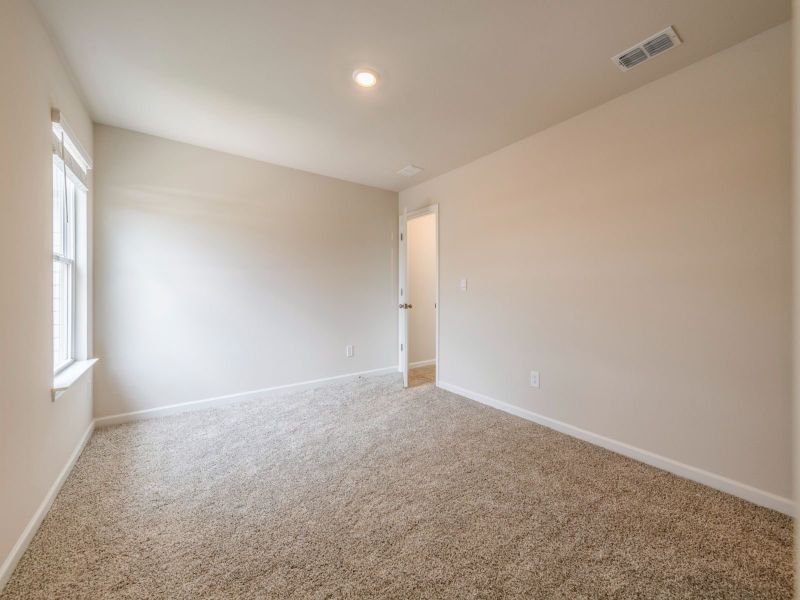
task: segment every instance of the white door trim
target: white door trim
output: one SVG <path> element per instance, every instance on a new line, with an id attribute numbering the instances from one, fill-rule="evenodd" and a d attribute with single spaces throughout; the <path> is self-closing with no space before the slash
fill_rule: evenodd
<path id="1" fill-rule="evenodd" d="M 407 298 L 407 216 L 407 208 L 403 212 L 399 217 L 398 256 L 398 274 L 399 278 L 398 291 L 398 304 L 398 368 L 402 375 L 404 389 L 408 387 L 408 373 L 409 369 L 408 348 L 408 317 L 407 312 L 404 308 Z"/>
<path id="2" fill-rule="evenodd" d="M 435 248 L 434 268 L 435 272 L 435 370 L 435 385 L 438 386 L 439 382 L 440 347 L 439 340 L 440 289 L 439 246 L 439 203 L 435 203 L 412 211 L 405 210 L 400 216 L 400 231 L 407 236 L 407 224 L 410 220 L 430 214 L 434 214 Z M 404 238 L 399 244 L 400 263 L 399 274 L 400 281 L 399 286 L 404 289 L 407 285 L 407 239 Z M 408 357 L 407 318 L 404 322 L 401 314 L 399 318 L 400 336 L 401 340 L 405 338 L 405 353 Z M 399 355 L 399 362 L 401 370 L 403 369 L 403 351 Z M 407 335 L 403 336 L 403 326 L 406 330 Z M 406 380 L 403 385 L 408 385 Z"/>

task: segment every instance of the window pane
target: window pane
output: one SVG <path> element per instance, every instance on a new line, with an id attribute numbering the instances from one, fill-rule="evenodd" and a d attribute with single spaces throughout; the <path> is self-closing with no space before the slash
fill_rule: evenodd
<path id="1" fill-rule="evenodd" d="M 71 311 L 71 266 L 67 264 L 53 260 L 53 332 L 54 368 L 57 368 L 71 359 L 70 323 Z"/>
<path id="2" fill-rule="evenodd" d="M 75 258 L 76 218 L 75 208 L 78 195 L 83 196 L 82 188 L 75 182 L 73 173 L 58 158 L 54 156 L 53 169 L 53 347 L 54 370 L 59 370 L 74 359 L 74 346 Z"/>
<path id="3" fill-rule="evenodd" d="M 53 165 L 53 252 L 56 254 L 64 255 L 64 236 L 65 216 L 64 212 L 65 204 L 65 186 L 63 166 L 59 160 L 54 158 Z"/>
<path id="4" fill-rule="evenodd" d="M 64 251 L 64 255 L 70 258 L 75 258 L 75 201 L 77 188 L 72 179 L 68 177 L 66 183 L 66 203 L 65 228 Z"/>

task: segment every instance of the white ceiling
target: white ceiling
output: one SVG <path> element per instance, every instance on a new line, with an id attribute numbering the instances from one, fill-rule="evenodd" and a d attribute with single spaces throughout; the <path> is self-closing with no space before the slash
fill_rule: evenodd
<path id="1" fill-rule="evenodd" d="M 126 0 L 34 0 L 84 92 L 93 118 L 100 122 L 382 188 L 399 190 L 464 164 L 790 19 L 790 0 Z M 669 25 L 674 25 L 685 44 L 626 73 L 617 70 L 610 57 Z M 360 66 L 374 67 L 383 76 L 377 88 L 359 89 L 351 81 L 351 71 Z M 410 162 L 426 170 L 409 179 L 395 173 Z"/>

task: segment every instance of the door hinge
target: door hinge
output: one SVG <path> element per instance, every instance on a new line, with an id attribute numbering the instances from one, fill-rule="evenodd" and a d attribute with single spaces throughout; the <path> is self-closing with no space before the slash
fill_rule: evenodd
<path id="1" fill-rule="evenodd" d="M 404 237 L 403 238 L 403 233 L 401 233 L 400 236 L 400 241 L 403 241 Z"/>
<path id="2" fill-rule="evenodd" d="M 400 350 L 403 351 L 404 347 L 402 343 L 400 345 Z"/>

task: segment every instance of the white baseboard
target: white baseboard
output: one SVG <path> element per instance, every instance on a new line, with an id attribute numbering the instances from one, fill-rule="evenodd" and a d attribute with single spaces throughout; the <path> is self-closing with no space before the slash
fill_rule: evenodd
<path id="1" fill-rule="evenodd" d="M 90 438 L 94 429 L 94 421 L 92 421 L 85 432 L 47 493 L 44 499 L 23 531 L 21 535 L 0 567 L 0 594 L 12 575 L 16 566 L 26 550 L 67 478 Z"/>
<path id="2" fill-rule="evenodd" d="M 343 383 L 361 377 L 369 377 L 383 375 L 397 372 L 397 366 L 382 368 L 289 384 L 257 390 L 163 406 L 142 410 L 95 418 L 95 426 L 99 428 L 129 422 L 156 418 L 188 411 L 201 410 L 224 404 L 266 397 L 280 393 L 305 390 L 328 385 L 334 383 Z"/>
<path id="3" fill-rule="evenodd" d="M 435 365 L 436 361 L 435 359 L 429 359 L 431 360 L 426 360 L 409 363 L 409 368 L 415 368 L 432 365 Z"/>
<path id="4" fill-rule="evenodd" d="M 467 398 L 534 422 L 617 453 L 738 497 L 758 505 L 775 510 L 790 516 L 795 516 L 795 505 L 792 500 L 719 475 L 668 458 L 592 432 L 568 424 L 458 386 L 441 381 L 437 384 L 441 388 Z"/>

